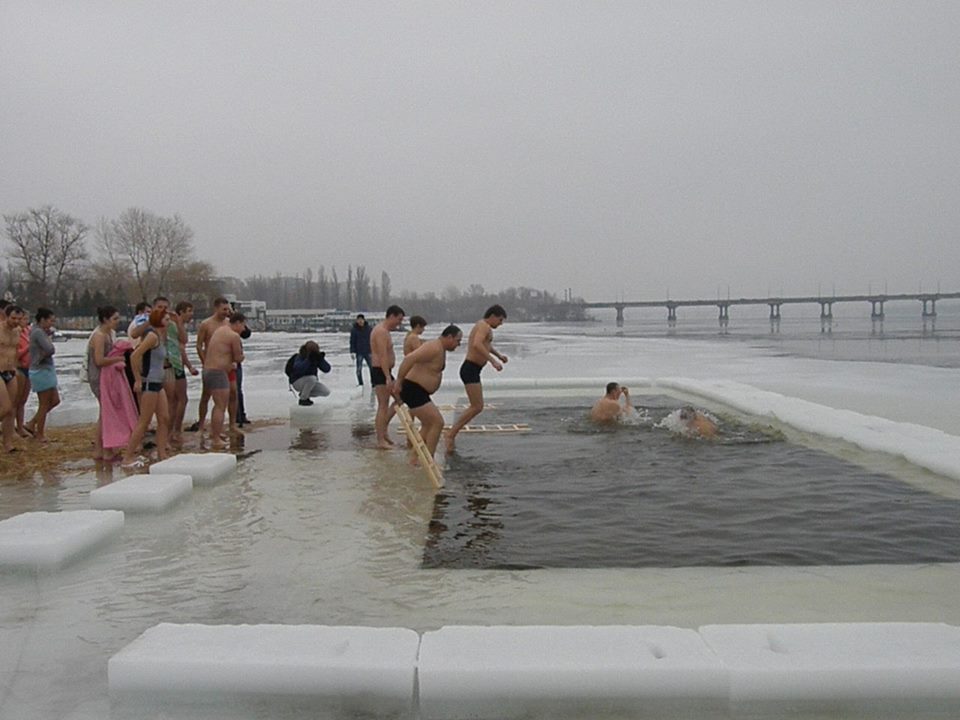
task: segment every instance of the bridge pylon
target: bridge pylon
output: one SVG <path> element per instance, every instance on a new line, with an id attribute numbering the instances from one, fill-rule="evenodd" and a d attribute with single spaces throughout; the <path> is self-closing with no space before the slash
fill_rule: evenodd
<path id="1" fill-rule="evenodd" d="M 729 303 L 718 303 L 717 306 L 719 310 L 719 325 L 722 327 L 726 327 L 729 323 Z"/>

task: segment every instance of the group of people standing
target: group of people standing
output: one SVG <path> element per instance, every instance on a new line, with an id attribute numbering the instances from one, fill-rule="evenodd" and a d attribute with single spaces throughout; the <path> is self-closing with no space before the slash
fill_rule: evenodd
<path id="1" fill-rule="evenodd" d="M 155 420 L 157 457 L 164 459 L 182 444 L 183 423 L 187 402 L 187 372 L 195 376 L 201 373 L 191 362 L 187 349 L 187 326 L 193 318 L 194 306 L 185 300 L 172 308 L 167 298 L 158 295 L 151 303 L 141 303 L 124 339 L 118 339 L 116 333 L 120 318 L 117 307 L 105 306 L 98 309 L 98 326 L 88 340 L 86 358 L 86 378 L 99 404 L 94 453 L 96 460 L 121 460 L 124 468 L 140 468 L 148 462 L 141 453 L 145 436 L 151 423 Z M 213 313 L 198 326 L 195 351 L 201 363 L 203 388 L 200 400 L 198 421 L 192 428 L 203 434 L 211 399 L 214 406 L 211 414 L 210 447 L 215 450 L 223 447 L 223 422 L 229 412 L 229 431 L 237 434 L 238 402 L 237 370 L 243 360 L 241 334 L 248 332 L 244 315 L 234 312 L 228 300 L 220 296 L 213 301 Z"/>
<path id="2" fill-rule="evenodd" d="M 443 417 L 430 397 L 439 389 L 446 364 L 446 354 L 460 346 L 464 334 L 456 325 L 448 325 L 436 339 L 424 341 L 422 337 L 427 324 L 424 318 L 413 315 L 403 346 L 404 357 L 398 368 L 391 333 L 402 325 L 406 312 L 396 304 L 386 309 L 385 318 L 371 329 L 363 315 L 358 315 L 351 332 L 350 350 L 355 359 L 358 385 L 363 385 L 362 364 L 368 364 L 371 384 L 377 400 L 375 426 L 378 449 L 390 449 L 396 445 L 387 432 L 398 402 L 406 404 L 412 416 L 420 421 L 422 437 L 431 455 L 435 452 L 444 428 Z M 481 373 L 487 363 L 500 372 L 508 358 L 493 347 L 493 330 L 501 326 L 508 315 L 502 306 L 493 304 L 473 327 L 468 335 L 466 355 L 459 372 L 470 404 L 459 416 L 445 436 L 447 452 L 454 451 L 456 435 L 484 408 Z"/>
<path id="3" fill-rule="evenodd" d="M 55 349 L 52 339 L 56 317 L 51 309 L 43 307 L 38 308 L 31 324 L 29 315 L 22 307 L 5 300 L 0 300 L 0 390 L 0 432 L 5 453 L 18 451 L 15 439 L 17 435 L 46 444 L 45 428 L 47 416 L 60 402 L 54 361 Z M 25 421 L 25 407 L 31 391 L 37 392 L 38 406 L 32 418 Z"/>

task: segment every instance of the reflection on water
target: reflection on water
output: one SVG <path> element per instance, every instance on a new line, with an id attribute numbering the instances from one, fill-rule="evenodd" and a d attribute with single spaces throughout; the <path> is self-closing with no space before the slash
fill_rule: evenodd
<path id="1" fill-rule="evenodd" d="M 293 437 L 290 445 L 290 449 L 295 450 L 308 450 L 313 451 L 322 450 L 326 450 L 328 446 L 327 434 L 319 429 L 313 428 L 301 428 L 297 434 Z"/>
<path id="2" fill-rule="evenodd" d="M 533 429 L 517 435 L 473 436 L 450 461 L 444 492 L 437 497 L 423 562 L 425 567 L 484 568 L 553 567 L 664 567 L 951 562 L 960 559 L 960 501 L 929 494 L 895 479 L 814 450 L 787 443 L 778 432 L 720 416 L 717 440 L 693 439 L 671 430 L 669 419 L 677 413 L 675 399 L 647 399 L 634 422 L 599 427 L 588 421 L 583 405 L 549 407 L 520 400 L 504 402 L 488 422 L 512 422 L 520 415 Z"/>

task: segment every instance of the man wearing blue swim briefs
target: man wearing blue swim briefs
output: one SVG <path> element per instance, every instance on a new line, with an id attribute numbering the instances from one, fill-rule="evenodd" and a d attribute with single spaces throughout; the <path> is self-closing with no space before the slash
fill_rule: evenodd
<path id="1" fill-rule="evenodd" d="M 483 318 L 475 324 L 469 335 L 466 356 L 460 370 L 460 377 L 464 384 L 470 406 L 458 418 L 446 436 L 446 448 L 448 453 L 454 451 L 456 435 L 475 417 L 482 412 L 484 405 L 480 375 L 484 366 L 489 362 L 497 372 L 501 371 L 508 358 L 492 347 L 493 330 L 501 326 L 507 317 L 506 311 L 499 304 L 489 307 Z"/>

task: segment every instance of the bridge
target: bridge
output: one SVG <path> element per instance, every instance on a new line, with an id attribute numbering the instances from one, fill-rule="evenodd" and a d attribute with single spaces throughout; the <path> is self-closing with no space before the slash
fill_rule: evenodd
<path id="1" fill-rule="evenodd" d="M 837 303 L 871 303 L 871 319 L 876 322 L 884 320 L 884 306 L 886 302 L 909 301 L 922 303 L 921 318 L 925 320 L 936 318 L 936 302 L 945 299 L 960 299 L 960 292 L 936 292 L 927 293 L 878 294 L 778 297 L 675 300 L 645 301 L 585 302 L 581 306 L 589 309 L 612 308 L 616 310 L 616 321 L 618 326 L 622 326 L 624 321 L 624 309 L 629 308 L 663 308 L 667 310 L 667 322 L 674 325 L 677 320 L 677 309 L 683 307 L 699 307 L 710 306 L 718 308 L 719 325 L 726 326 L 729 322 L 729 307 L 739 305 L 765 305 L 769 307 L 771 323 L 778 323 L 781 317 L 781 306 L 792 304 L 819 304 L 821 323 L 830 324 L 833 318 L 833 305 Z"/>

